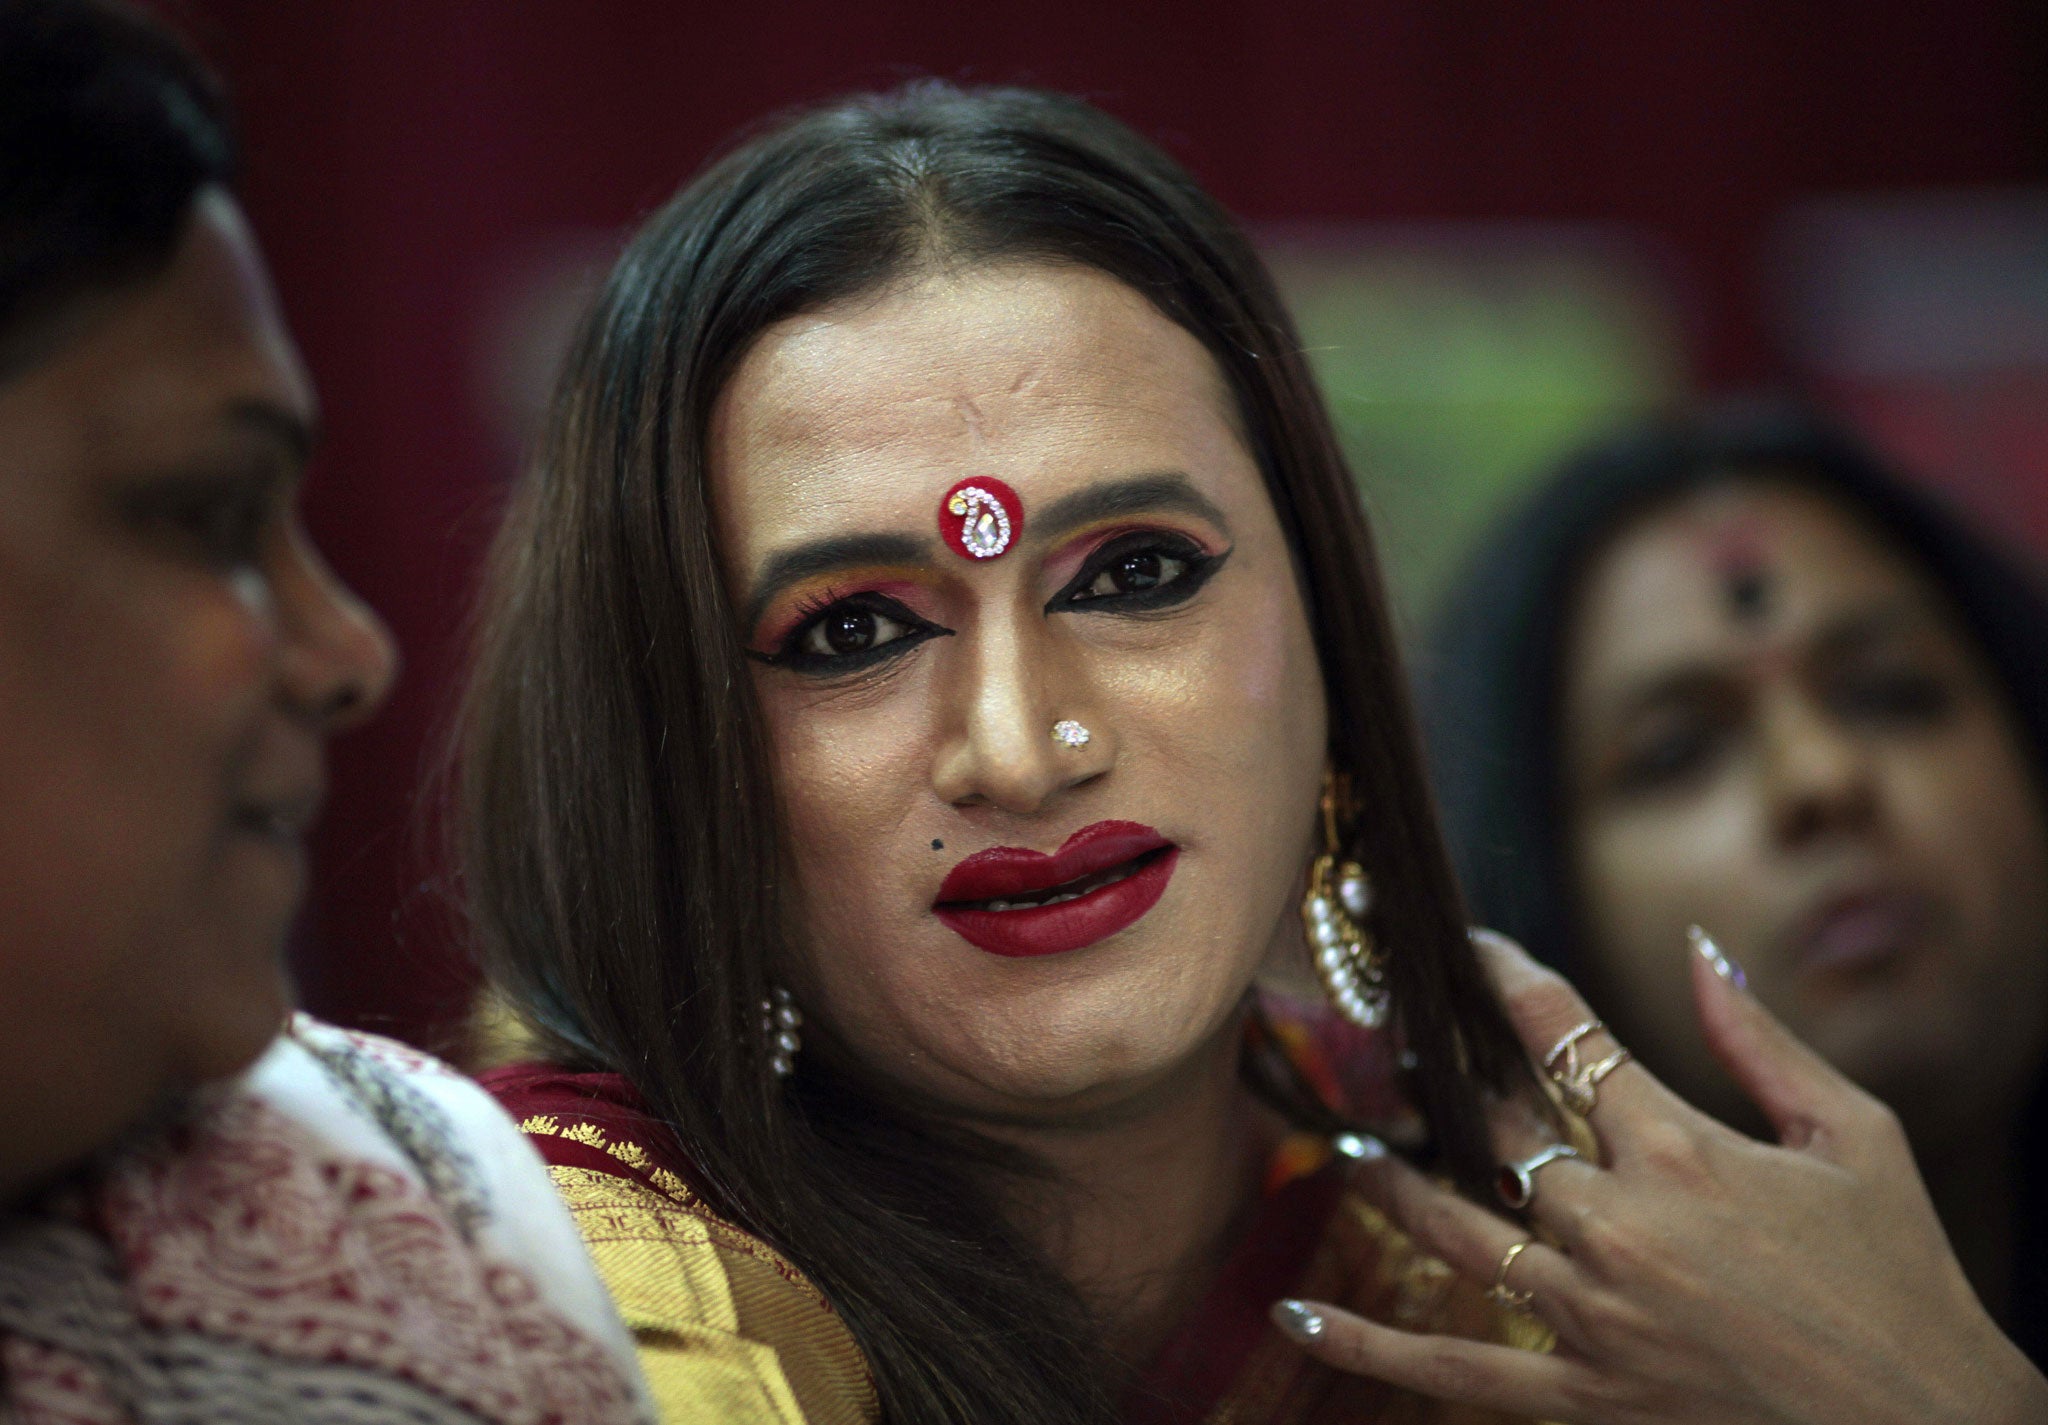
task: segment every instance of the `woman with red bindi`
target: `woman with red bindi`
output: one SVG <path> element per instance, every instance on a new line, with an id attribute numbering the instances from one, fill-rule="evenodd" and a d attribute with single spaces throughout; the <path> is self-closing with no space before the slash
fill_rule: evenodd
<path id="1" fill-rule="evenodd" d="M 1167 157 L 1088 105 L 1043 93 L 917 85 L 788 118 L 690 183 L 637 237 L 597 302 L 561 380 L 551 430 L 499 541 L 463 744 L 468 888 L 496 984 L 535 1034 L 538 1059 L 491 1079 L 549 1156 L 673 1420 L 1076 1422 L 2021 1418 L 2048 1390 L 1965 1291 L 1941 1298 L 1953 1265 L 1908 1159 L 1853 1088 L 1808 1058 L 1750 997 L 1699 961 L 1698 1002 L 1759 1093 L 1828 1123 L 1826 1147 L 1735 1139 L 1651 1078 L 1563 985 L 1497 939 L 1473 940 L 1435 826 L 1365 524 L 1288 319 L 1243 235 Z M 1261 970 L 1312 954 L 1327 1006 L 1264 994 Z M 1890 1363 L 1907 1308 L 1930 1348 L 1914 1369 Z M 1450 1196 L 1376 1132 L 1475 1195 Z M 1571 1094 L 1591 1128 L 1566 1123 L 1550 1094 Z"/>
<path id="2" fill-rule="evenodd" d="M 2039 1115 L 2048 1023 L 2048 827 L 2041 780 L 2048 739 L 2048 605 L 2031 570 L 1837 431 L 1787 408 L 1729 407 L 1619 435 L 1579 456 L 1502 530 L 1432 649 L 1434 754 L 1454 839 L 1479 911 L 1571 974 L 1636 1052 L 1693 1103 L 1746 1130 L 1760 1115 L 1687 1007 L 1686 927 L 1700 923 L 1744 968 L 1750 989 L 1818 1052 L 1898 1113 L 1968 1277 L 2029 1353 L 2048 1357 L 2048 1281 L 2038 1240 L 2048 1136 Z"/>

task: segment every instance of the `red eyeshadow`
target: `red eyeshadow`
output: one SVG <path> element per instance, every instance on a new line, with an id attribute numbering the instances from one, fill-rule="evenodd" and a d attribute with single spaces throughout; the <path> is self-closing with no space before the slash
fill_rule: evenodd
<path id="1" fill-rule="evenodd" d="M 765 651 L 777 648 L 815 615 L 835 603 L 860 594 L 876 594 L 893 599 L 914 610 L 920 598 L 929 593 L 929 584 L 924 581 L 900 577 L 856 579 L 837 578 L 792 591 L 777 601 L 778 610 L 764 621 L 755 638 L 756 647 Z"/>

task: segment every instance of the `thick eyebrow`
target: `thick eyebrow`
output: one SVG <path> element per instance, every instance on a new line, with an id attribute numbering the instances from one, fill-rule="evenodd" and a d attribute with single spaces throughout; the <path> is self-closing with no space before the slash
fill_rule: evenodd
<path id="1" fill-rule="evenodd" d="M 1231 527 L 1219 508 L 1198 491 L 1188 476 L 1175 470 L 1141 475 L 1098 484 L 1059 498 L 1040 511 L 1030 512 L 1026 531 L 1035 541 L 1054 542 L 1076 529 L 1092 523 L 1121 516 L 1172 511 L 1195 515 L 1219 527 L 1228 537 Z"/>
<path id="2" fill-rule="evenodd" d="M 756 575 L 746 603 L 745 627 L 755 629 L 774 598 L 792 584 L 836 569 L 884 564 L 920 563 L 930 558 L 933 540 L 901 533 L 868 533 L 825 538 L 780 550 L 765 561 Z"/>
<path id="3" fill-rule="evenodd" d="M 1074 530 L 1101 520 L 1143 513 L 1178 511 L 1205 519 L 1229 534 L 1229 524 L 1218 507 L 1198 491 L 1185 473 L 1167 471 L 1101 483 L 1061 497 L 1040 510 L 1028 512 L 1026 532 L 1034 541 L 1053 542 Z M 932 540 L 900 533 L 870 533 L 825 538 L 780 551 L 766 559 L 755 578 L 745 606 L 745 627 L 756 628 L 774 597 L 796 582 L 840 568 L 924 562 L 932 556 Z"/>
<path id="4" fill-rule="evenodd" d="M 1850 610 L 1831 619 L 1807 644 L 1813 655 L 1835 657 L 1910 630 L 1931 618 L 1931 611 L 1916 597 L 1905 595 Z M 1711 690 L 1730 668 L 1742 664 L 1741 656 L 1713 655 L 1686 659 L 1622 688 L 1612 702 L 1614 716 L 1623 720 L 1670 699 Z"/>
<path id="5" fill-rule="evenodd" d="M 234 402 L 226 412 L 231 423 L 252 429 L 281 445 L 299 466 L 307 464 L 320 443 L 321 433 L 316 422 L 289 407 L 263 398 Z"/>

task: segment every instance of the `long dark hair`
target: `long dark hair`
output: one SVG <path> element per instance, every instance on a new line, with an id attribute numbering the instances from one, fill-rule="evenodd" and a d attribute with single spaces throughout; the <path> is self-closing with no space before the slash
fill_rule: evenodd
<path id="1" fill-rule="evenodd" d="M 1286 314 L 1252 249 L 1220 208 L 1169 158 L 1084 102 L 1049 94 L 924 83 L 815 108 L 779 122 L 711 167 L 648 222 L 620 259 L 567 360 L 542 447 L 495 547 L 459 761 L 466 893 L 494 982 L 562 1060 L 621 1071 L 667 1125 L 707 1198 L 800 1264 L 840 1311 L 870 1360 L 887 1418 L 900 1422 L 1112 1420 L 1112 1378 L 1078 1298 L 996 1213 L 985 1185 L 992 1147 L 918 1118 L 807 1058 L 786 1087 L 771 1076 L 757 1010 L 787 941 L 782 892 L 789 875 L 766 748 L 714 542 L 705 432 L 715 397 L 751 341 L 778 320 L 881 285 L 928 260 L 1080 263 L 1122 280 L 1203 342 L 1225 374 L 1299 568 L 1329 694 L 1332 760 L 1350 773 L 1364 812 L 1354 851 L 1379 886 L 1375 928 L 1391 947 L 1397 1024 L 1417 1059 L 1411 1086 L 1444 1163 L 1472 1183 L 1491 1165 L 1478 1093 L 1527 1069 L 1466 941 L 1461 904 L 1435 825 L 1372 551 L 1354 491 Z"/>
<path id="2" fill-rule="evenodd" d="M 1897 476 L 1861 441 L 1809 411 L 1781 402 L 1741 401 L 1657 420 L 1613 434 L 1570 459 L 1499 527 L 1448 600 L 1425 655 L 1417 660 L 1432 768 L 1454 854 L 1476 917 L 1520 940 L 1532 953 L 1577 979 L 1594 980 L 1575 903 L 1561 768 L 1561 698 L 1569 611 L 1581 578 L 1599 549 L 1637 515 L 1733 475 L 1761 475 L 1807 488 L 1838 505 L 1904 554 L 1944 593 L 2005 694 L 2040 788 L 2048 768 L 2048 589 L 2030 562 L 1980 533 L 1936 496 Z M 2022 1190 L 2027 1196 L 2016 1268 L 2014 1325 L 2036 1359 L 2048 1359 L 2048 1257 L 2039 1249 L 2048 1219 L 2048 1095 L 2037 1094 Z"/>
<path id="3" fill-rule="evenodd" d="M 0 380 L 34 362 L 65 329 L 62 317 L 89 293 L 145 280 L 168 262 L 197 191 L 206 185 L 230 183 L 236 167 L 235 145 L 219 87 L 200 61 L 173 36 L 137 11 L 102 0 L 0 0 Z"/>

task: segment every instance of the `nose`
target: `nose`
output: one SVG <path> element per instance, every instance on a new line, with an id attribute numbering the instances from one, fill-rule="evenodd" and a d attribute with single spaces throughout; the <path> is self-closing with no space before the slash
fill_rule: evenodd
<path id="1" fill-rule="evenodd" d="M 932 775 L 936 795 L 956 807 L 988 806 L 1024 816 L 1039 811 L 1062 792 L 1101 777 L 1115 760 L 1115 738 L 1084 678 L 1063 660 L 1056 636 L 1031 628 L 1030 620 L 990 620 L 968 637 L 957 639 L 958 655 L 948 670 L 944 698 L 948 727 L 938 740 Z M 1086 741 L 1054 735 L 1055 723 L 1074 722 L 1087 730 Z"/>
<path id="2" fill-rule="evenodd" d="M 395 678 L 399 660 L 395 643 L 380 618 L 339 580 L 301 530 L 294 536 L 294 556 L 276 588 L 282 631 L 281 671 L 285 695 L 295 709 L 328 732 L 341 731 L 367 720 L 381 707 Z"/>
<path id="3" fill-rule="evenodd" d="M 1875 769 L 1867 745 L 1809 697 L 1787 693 L 1766 711 L 1764 732 L 1767 793 L 1772 834 L 1779 845 L 1793 849 L 1844 832 L 1862 830 L 1874 823 L 1879 809 Z"/>

